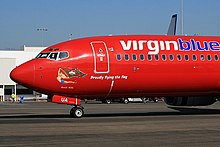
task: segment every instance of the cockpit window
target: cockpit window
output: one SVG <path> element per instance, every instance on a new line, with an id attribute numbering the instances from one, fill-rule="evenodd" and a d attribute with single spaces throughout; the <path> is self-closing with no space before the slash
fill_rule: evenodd
<path id="1" fill-rule="evenodd" d="M 51 53 L 48 58 L 54 60 L 58 59 L 57 58 L 58 53 Z"/>
<path id="2" fill-rule="evenodd" d="M 39 53 L 36 58 L 47 58 L 48 57 L 50 53 L 48 52 L 46 53 Z"/>
<path id="3" fill-rule="evenodd" d="M 65 58 L 68 58 L 69 57 L 69 53 L 67 52 L 48 52 L 44 53 L 40 53 L 35 57 L 38 58 L 47 58 L 53 60 L 61 60 Z"/>
<path id="4" fill-rule="evenodd" d="M 67 58 L 68 56 L 68 52 L 60 52 L 59 55 L 59 59 Z"/>

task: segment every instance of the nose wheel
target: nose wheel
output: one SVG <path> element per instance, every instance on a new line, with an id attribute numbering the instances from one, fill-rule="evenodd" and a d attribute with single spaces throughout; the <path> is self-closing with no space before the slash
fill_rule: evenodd
<path id="1" fill-rule="evenodd" d="M 70 111 L 70 116 L 76 118 L 81 118 L 84 114 L 84 110 L 83 109 L 85 108 L 82 107 L 77 106 L 73 107 Z"/>

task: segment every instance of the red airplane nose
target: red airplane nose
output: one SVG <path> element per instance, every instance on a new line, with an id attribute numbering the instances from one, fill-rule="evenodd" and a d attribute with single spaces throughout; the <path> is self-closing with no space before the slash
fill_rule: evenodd
<path id="1" fill-rule="evenodd" d="M 25 63 L 19 66 L 12 70 L 10 74 L 10 78 L 17 83 L 27 87 L 32 87 L 34 85 L 35 77 L 35 71 L 34 64 L 30 63 L 32 62 L 28 62 L 26 63 Z"/>

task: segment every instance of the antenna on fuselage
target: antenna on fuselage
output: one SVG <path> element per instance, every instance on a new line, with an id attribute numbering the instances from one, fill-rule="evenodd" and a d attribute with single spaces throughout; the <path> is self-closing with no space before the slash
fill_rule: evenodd
<path id="1" fill-rule="evenodd" d="M 176 14 L 172 15 L 172 16 L 168 30 L 167 35 L 175 35 L 176 33 L 176 28 L 177 18 L 177 14 Z"/>

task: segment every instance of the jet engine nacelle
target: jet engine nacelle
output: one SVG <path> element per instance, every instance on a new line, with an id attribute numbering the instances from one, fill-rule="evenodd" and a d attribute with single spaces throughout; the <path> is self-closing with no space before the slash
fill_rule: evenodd
<path id="1" fill-rule="evenodd" d="M 172 106 L 205 106 L 210 105 L 216 102 L 216 98 L 214 97 L 209 97 L 205 96 L 201 97 L 190 97 L 187 96 L 183 97 L 168 97 L 164 98 L 165 103 Z"/>

